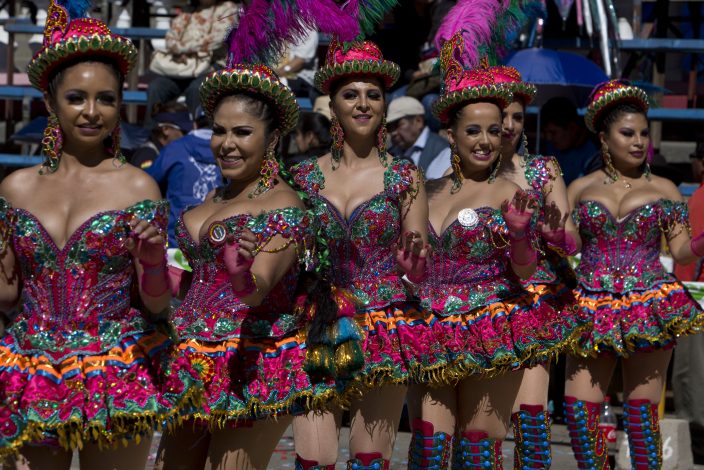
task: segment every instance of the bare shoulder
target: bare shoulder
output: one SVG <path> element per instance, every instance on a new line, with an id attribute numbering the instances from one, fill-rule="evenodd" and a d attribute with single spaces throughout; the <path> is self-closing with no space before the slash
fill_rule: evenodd
<path id="1" fill-rule="evenodd" d="M 142 170 L 131 165 L 126 164 L 120 170 L 116 179 L 116 183 L 121 185 L 124 192 L 134 198 L 135 202 L 146 199 L 156 200 L 162 198 L 159 187 L 152 177 Z"/>
<path id="2" fill-rule="evenodd" d="M 445 192 L 445 191 L 452 183 L 452 178 L 448 176 L 443 177 L 438 179 L 429 180 L 425 182 L 425 189 L 429 200 L 436 197 L 440 194 Z"/>
<path id="3" fill-rule="evenodd" d="M 276 189 L 267 193 L 261 197 L 255 199 L 255 204 L 259 210 L 266 211 L 280 209 L 288 207 L 295 207 L 303 209 L 304 205 L 302 200 L 294 190 L 287 185 L 279 184 Z"/>
<path id="4" fill-rule="evenodd" d="M 507 199 L 512 199 L 515 193 L 521 189 L 517 184 L 510 180 L 503 178 L 497 178 L 491 185 L 491 192 L 495 194 L 495 199 L 500 203 Z"/>
<path id="5" fill-rule="evenodd" d="M 677 201 L 681 201 L 684 200 L 679 190 L 675 184 L 670 180 L 666 178 L 654 175 L 652 175 L 650 183 L 654 185 L 663 196 L 666 199 Z"/>
<path id="6" fill-rule="evenodd" d="M 35 189 L 40 182 L 39 178 L 43 177 L 39 173 L 41 165 L 34 166 L 20 169 L 14 171 L 5 177 L 0 184 L 0 196 L 4 197 L 12 203 L 14 201 L 21 201 L 35 193 Z"/>
<path id="7" fill-rule="evenodd" d="M 587 189 L 592 186 L 598 183 L 603 185 L 603 175 L 600 171 L 596 171 L 585 176 L 579 178 L 570 183 L 568 190 L 568 194 L 571 200 L 572 197 L 577 198 Z"/>

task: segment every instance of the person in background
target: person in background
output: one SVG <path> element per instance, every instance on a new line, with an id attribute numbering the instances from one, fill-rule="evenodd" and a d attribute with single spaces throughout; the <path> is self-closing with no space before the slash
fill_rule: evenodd
<path id="1" fill-rule="evenodd" d="M 704 387 L 704 334 L 683 337 L 679 340 L 674 356 L 672 376 L 675 406 L 678 417 L 689 421 L 693 456 L 695 464 L 704 464 L 704 402 L 697 398 Z M 695 153 L 690 155 L 693 173 L 695 180 L 701 182 L 700 186 L 688 200 L 692 237 L 704 232 L 704 141 L 698 141 Z M 700 259 L 687 265 L 675 264 L 674 274 L 681 281 L 704 282 L 704 262 Z"/>
<path id="2" fill-rule="evenodd" d="M 395 99 L 389 103 L 387 120 L 388 132 L 393 143 L 390 153 L 397 157 L 408 159 L 424 172 L 426 179 L 438 179 L 451 167 L 449 142 L 428 128 L 425 122 L 425 110 L 423 106 L 417 99 L 408 96 L 404 96 Z"/>
<path id="3" fill-rule="evenodd" d="M 566 97 L 554 97 L 547 101 L 540 110 L 540 117 L 544 138 L 547 143 L 544 154 L 555 156 L 562 170 L 564 180 L 567 185 L 579 177 L 584 176 L 599 168 L 601 164 L 598 155 L 598 151 L 581 119 L 578 115 L 576 105 Z"/>
<path id="4" fill-rule="evenodd" d="M 151 166 L 164 146 L 184 136 L 194 129 L 194 125 L 191 119 L 186 106 L 180 103 L 174 102 L 170 102 L 163 105 L 156 105 L 156 112 L 152 117 L 154 124 L 149 139 L 136 150 L 131 158 L 130 163 L 138 168 L 145 169 Z"/>
<path id="5" fill-rule="evenodd" d="M 288 168 L 309 158 L 321 156 L 329 152 L 332 141 L 330 130 L 330 120 L 323 115 L 315 112 L 304 112 L 300 114 L 298 123 L 293 136 L 297 152 L 286 159 L 285 163 Z"/>
<path id="6" fill-rule="evenodd" d="M 330 120 L 331 119 L 330 104 L 330 95 L 320 95 L 314 100 L 313 107 L 313 112 L 321 114 Z"/>
<path id="7" fill-rule="evenodd" d="M 296 96 L 314 99 L 317 95 L 314 85 L 314 77 L 318 67 L 317 51 L 318 45 L 318 31 L 310 28 L 298 43 L 290 45 L 286 54 L 276 71 L 279 76 L 282 77 L 282 81 L 289 86 Z"/>
<path id="8" fill-rule="evenodd" d="M 200 115 L 195 122 L 195 129 L 182 138 L 178 139 L 164 147 L 152 165 L 147 169 L 147 173 L 151 176 L 161 185 L 166 185 L 166 198 L 170 204 L 170 209 L 168 229 L 169 246 L 177 246 L 174 232 L 176 223 L 182 211 L 190 206 L 202 203 L 209 192 L 219 185 L 222 179 L 210 146 L 212 131 L 209 127 L 209 121 L 205 115 Z"/>

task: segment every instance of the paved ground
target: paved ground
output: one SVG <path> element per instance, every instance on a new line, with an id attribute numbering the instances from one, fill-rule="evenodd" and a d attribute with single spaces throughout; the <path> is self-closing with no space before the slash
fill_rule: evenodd
<path id="1" fill-rule="evenodd" d="M 552 468 L 556 470 L 576 470 L 577 466 L 572 455 L 565 425 L 554 425 L 552 430 L 553 436 L 553 463 Z M 289 428 L 282 438 L 269 464 L 269 470 L 276 470 L 293 469 L 295 455 L 291 428 Z M 407 453 L 410 437 L 409 433 L 405 432 L 399 434 L 391 464 L 391 470 L 401 470 L 407 468 Z M 349 455 L 346 445 L 349 429 L 343 428 L 341 435 L 341 449 L 337 469 L 340 470 L 344 468 L 344 463 Z M 504 445 L 504 469 L 513 469 L 513 442 L 509 439 Z M 158 439 L 154 439 L 152 457 L 154 457 L 158 443 Z M 72 470 L 79 470 L 77 459 L 75 457 Z M 704 466 L 697 466 L 694 468 L 702 470 Z M 151 468 L 151 461 L 147 468 Z"/>

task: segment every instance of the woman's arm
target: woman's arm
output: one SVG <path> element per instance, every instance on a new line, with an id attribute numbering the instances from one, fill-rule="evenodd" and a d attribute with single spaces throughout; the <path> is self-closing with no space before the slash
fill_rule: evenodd
<path id="1" fill-rule="evenodd" d="M 704 234 L 700 234 L 692 239 L 690 232 L 688 216 L 688 211 L 685 205 L 684 200 L 679 191 L 670 181 L 663 180 L 660 185 L 664 191 L 667 199 L 680 204 L 673 204 L 669 214 L 666 214 L 661 217 L 660 223 L 668 242 L 668 246 L 671 254 L 676 263 L 681 264 L 687 264 L 695 261 L 704 256 Z"/>
<path id="2" fill-rule="evenodd" d="M 398 264 L 412 282 L 421 282 L 426 274 L 426 262 L 429 248 L 428 243 L 428 203 L 425 188 L 420 171 L 416 170 L 412 174 L 412 181 L 409 187 L 404 193 L 401 200 L 402 211 L 401 230 L 402 235 L 397 250 L 396 256 Z"/>
<path id="3" fill-rule="evenodd" d="M 546 206 L 553 205 L 558 209 L 563 216 L 564 222 L 561 233 L 558 228 L 558 233 L 545 227 L 541 231 L 543 236 L 549 243 L 553 243 L 559 248 L 565 251 L 566 254 L 571 255 L 575 254 L 581 250 L 581 242 L 576 225 L 570 216 L 571 208 L 568 198 L 568 192 L 559 165 L 556 160 L 552 159 L 547 165 L 549 171 L 551 175 L 551 184 L 543 188 L 546 192 L 545 199 Z"/>

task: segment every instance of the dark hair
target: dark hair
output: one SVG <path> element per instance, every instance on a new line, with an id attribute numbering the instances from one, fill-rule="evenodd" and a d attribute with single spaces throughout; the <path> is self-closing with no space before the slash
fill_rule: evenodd
<path id="1" fill-rule="evenodd" d="M 640 114 L 647 118 L 646 112 L 642 108 L 633 103 L 626 102 L 621 104 L 616 105 L 610 109 L 597 120 L 595 128 L 596 128 L 597 132 L 608 132 L 610 126 L 625 114 Z"/>
<path id="2" fill-rule="evenodd" d="M 233 93 L 224 95 L 219 99 L 213 111 L 213 116 L 226 100 L 241 103 L 243 104 L 247 113 L 265 123 L 265 131 L 267 139 L 278 126 L 278 120 L 276 117 L 274 108 L 271 104 L 256 93 L 244 91 L 238 91 Z"/>
<path id="3" fill-rule="evenodd" d="M 571 122 L 580 123 L 580 118 L 577 112 L 577 108 L 573 101 L 565 97 L 553 97 L 546 102 L 541 108 L 540 113 L 541 126 L 544 126 L 548 124 L 553 124 L 562 128 L 566 128 Z"/>
<path id="4" fill-rule="evenodd" d="M 484 103 L 494 104 L 498 108 L 499 116 L 502 116 L 503 111 L 500 105 L 494 101 L 488 100 L 473 100 L 461 104 L 457 106 L 450 110 L 448 118 L 447 129 L 454 129 L 458 123 L 465 108 L 471 104 Z"/>
<path id="5" fill-rule="evenodd" d="M 301 112 L 296 130 L 305 135 L 306 133 L 311 132 L 317 137 L 318 145 L 314 148 L 309 149 L 306 153 L 312 156 L 321 156 L 329 151 L 332 141 L 330 130 L 331 124 L 329 119 L 325 116 L 316 112 Z"/>
<path id="6" fill-rule="evenodd" d="M 110 58 L 102 56 L 80 56 L 72 59 L 61 65 L 51 72 L 49 76 L 47 93 L 51 99 L 56 98 L 56 92 L 62 83 L 66 72 L 70 68 L 76 65 L 86 63 L 100 63 L 106 65 L 111 69 L 118 81 L 119 95 L 121 99 L 125 79 L 116 62 Z"/>

